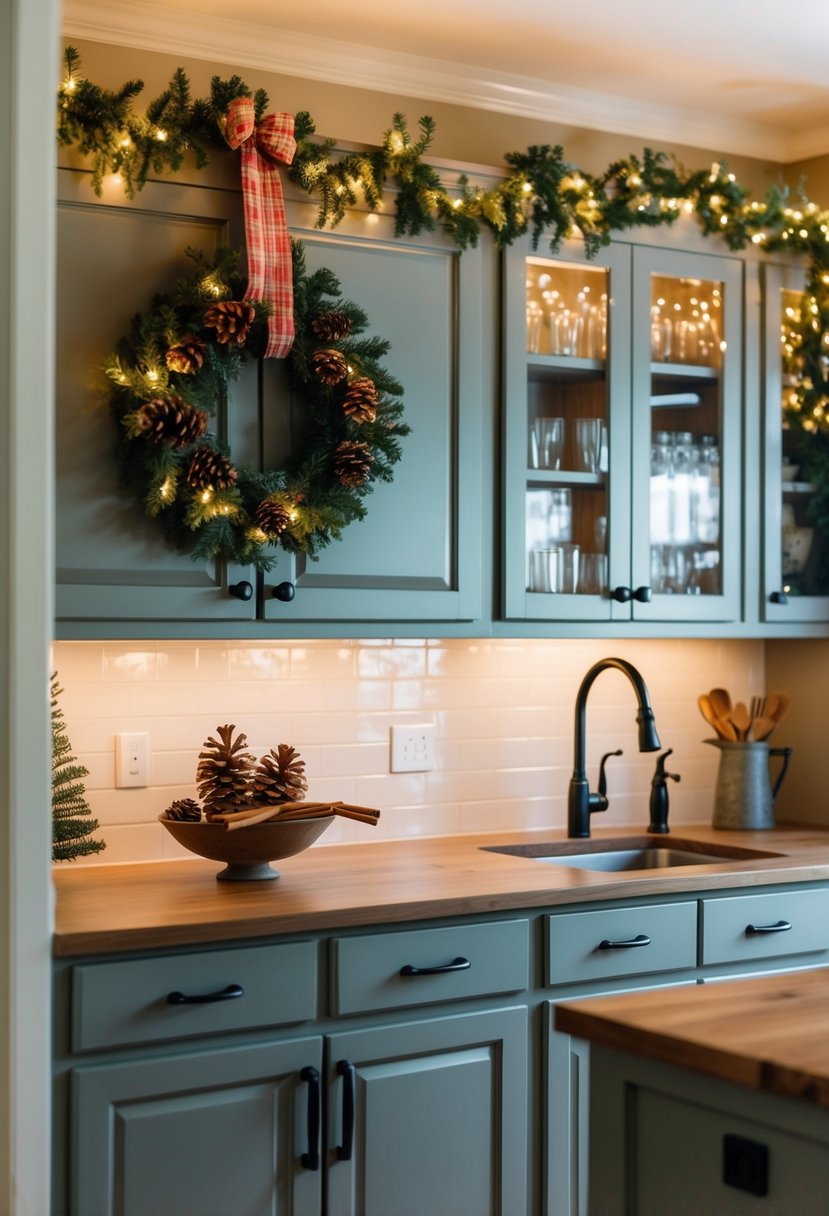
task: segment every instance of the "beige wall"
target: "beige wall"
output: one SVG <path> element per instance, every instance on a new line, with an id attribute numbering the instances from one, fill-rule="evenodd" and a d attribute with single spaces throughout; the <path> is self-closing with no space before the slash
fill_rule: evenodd
<path id="1" fill-rule="evenodd" d="M 777 800 L 777 818 L 829 825 L 829 790 L 826 783 L 829 770 L 829 749 L 827 745 L 827 726 L 824 716 L 829 717 L 829 639 L 810 640 L 770 642 L 766 644 L 767 689 L 787 691 L 793 700 L 789 714 L 774 736 L 773 744 L 793 746 L 795 750 L 789 774 Z"/>
<path id="2" fill-rule="evenodd" d="M 212 75 L 226 77 L 238 73 L 252 89 L 262 87 L 268 92 L 273 109 L 291 112 L 309 110 L 321 135 L 364 144 L 379 144 L 396 111 L 404 112 L 414 133 L 419 116 L 430 114 L 438 124 L 432 152 L 436 157 L 502 167 L 504 153 L 524 150 L 532 144 L 562 144 L 566 158 L 586 172 L 599 173 L 615 159 L 630 153 L 641 154 L 644 141 L 634 133 L 625 137 L 437 102 L 266 73 L 231 63 L 207 62 L 180 56 L 139 51 L 92 42 L 73 41 L 82 56 L 84 73 L 101 85 L 116 87 L 135 76 L 145 80 L 145 89 L 137 106 L 158 95 L 166 86 L 175 68 L 183 65 L 191 81 L 193 96 L 207 96 Z M 778 168 L 757 160 L 729 156 L 729 165 L 741 182 L 759 196 L 778 176 Z M 704 150 L 680 145 L 664 149 L 689 168 L 705 167 L 722 156 L 722 150 Z"/>

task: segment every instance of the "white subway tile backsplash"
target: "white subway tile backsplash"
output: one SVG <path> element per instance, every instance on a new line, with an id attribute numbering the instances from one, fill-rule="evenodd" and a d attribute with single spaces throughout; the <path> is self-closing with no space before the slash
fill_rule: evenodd
<path id="1" fill-rule="evenodd" d="M 194 796 L 195 766 L 203 741 L 225 722 L 247 733 L 250 749 L 260 756 L 281 742 L 294 744 L 305 759 L 312 797 L 378 806 L 383 812 L 377 829 L 338 819 L 315 847 L 425 835 L 565 826 L 567 785 L 573 765 L 573 707 L 580 680 L 592 664 L 608 654 L 628 659 L 640 669 L 649 687 L 663 747 L 675 749 L 667 768 L 682 775 L 670 788 L 672 824 L 710 818 L 718 754 L 704 743 L 710 732 L 697 710 L 697 694 L 719 684 L 744 701 L 764 687 L 764 654 L 762 642 L 395 639 L 256 642 L 56 642 L 52 661 L 64 691 L 61 702 L 74 752 L 90 771 L 85 786 L 107 850 L 77 865 L 190 856 L 154 821 L 174 798 Z M 601 753 L 623 747 L 624 755 L 608 762 L 609 808 L 600 823 L 644 830 L 655 757 L 637 753 L 636 703 L 626 678 L 610 670 L 596 679 L 588 701 L 587 763 L 594 783 Z M 430 773 L 389 773 L 389 727 L 394 723 L 425 722 L 436 725 L 436 766 Z M 148 731 L 151 749 L 151 786 L 135 790 L 114 789 L 114 735 L 126 729 Z"/>

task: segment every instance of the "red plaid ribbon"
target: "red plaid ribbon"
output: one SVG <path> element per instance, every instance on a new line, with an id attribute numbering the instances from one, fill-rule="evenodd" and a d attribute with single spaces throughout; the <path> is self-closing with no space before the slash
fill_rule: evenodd
<path id="1" fill-rule="evenodd" d="M 284 357 L 289 353 L 294 339 L 294 331 L 291 251 L 278 168 L 279 163 L 291 164 L 296 147 L 293 116 L 287 113 L 269 114 L 256 125 L 253 99 L 242 97 L 231 102 L 227 114 L 225 137 L 231 149 L 241 148 L 244 207 L 248 268 L 248 296 L 252 299 L 265 300 L 272 306 L 266 357 Z"/>

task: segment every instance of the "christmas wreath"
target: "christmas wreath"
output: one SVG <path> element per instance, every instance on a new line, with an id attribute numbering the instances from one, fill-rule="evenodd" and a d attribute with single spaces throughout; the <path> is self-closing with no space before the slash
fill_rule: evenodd
<path id="1" fill-rule="evenodd" d="M 229 446 L 216 433 L 214 419 L 244 360 L 261 358 L 267 345 L 268 306 L 247 298 L 236 252 L 224 249 L 212 260 L 188 249 L 196 268 L 133 320 L 130 336 L 123 338 L 105 366 L 113 385 L 111 407 L 120 429 L 119 455 L 122 480 L 171 541 L 192 552 L 193 559 L 220 558 L 266 571 L 274 564 L 273 544 L 314 557 L 350 523 L 366 515 L 365 499 L 376 481 L 391 481 L 393 466 L 401 457 L 400 440 L 410 429 L 402 420 L 401 386 L 380 363 L 390 347 L 385 339 L 363 335 L 369 319 L 359 306 L 342 298 L 338 278 L 325 267 L 308 274 L 301 242 L 292 241 L 294 343 L 285 363 L 291 400 L 266 402 L 263 409 L 291 409 L 292 453 L 282 467 L 262 471 L 235 462 Z"/>

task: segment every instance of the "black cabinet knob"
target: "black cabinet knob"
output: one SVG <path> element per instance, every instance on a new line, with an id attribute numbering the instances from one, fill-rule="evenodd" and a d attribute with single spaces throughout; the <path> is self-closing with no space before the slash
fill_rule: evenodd
<path id="1" fill-rule="evenodd" d="M 788 604 L 788 596 L 786 592 L 782 590 L 775 590 L 770 595 L 770 602 L 775 604 L 786 605 Z"/>
<path id="2" fill-rule="evenodd" d="M 628 603 L 634 595 L 630 587 L 622 585 L 613 589 L 611 593 L 611 598 L 618 603 Z"/>
<path id="3" fill-rule="evenodd" d="M 243 580 L 235 584 L 228 586 L 228 594 L 242 601 L 247 601 L 251 599 L 253 595 L 253 587 L 251 583 Z"/>
<path id="4" fill-rule="evenodd" d="M 293 600 L 295 596 L 295 585 L 289 581 L 283 581 L 274 587 L 272 591 L 272 597 L 284 602 L 289 602 Z"/>
<path id="5" fill-rule="evenodd" d="M 648 586 L 640 586 L 633 591 L 633 599 L 641 603 L 651 603 L 651 588 Z"/>

